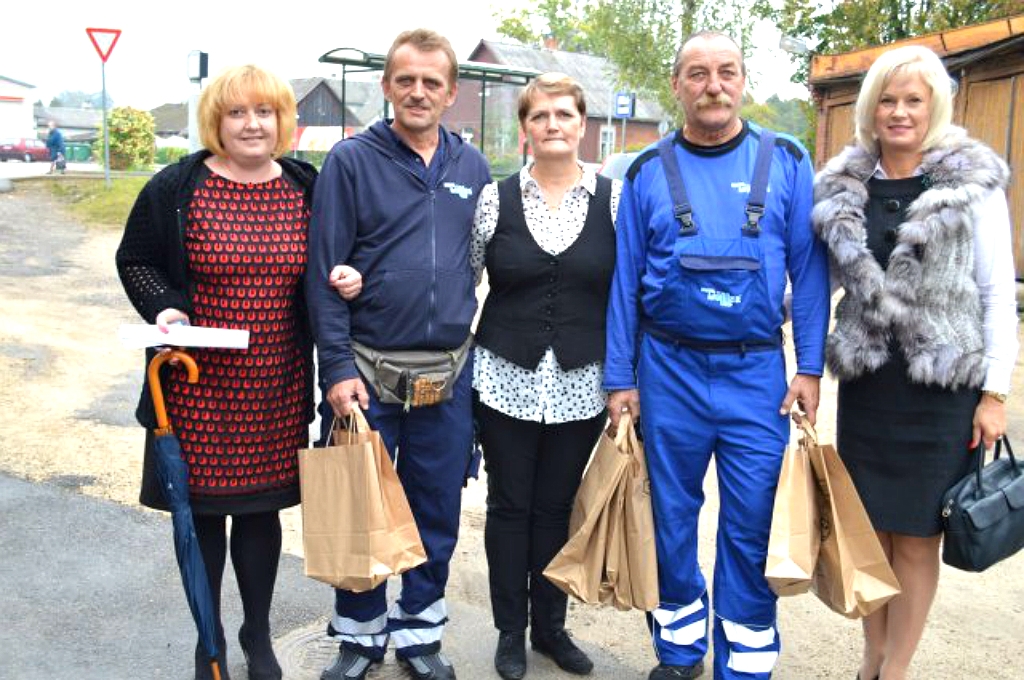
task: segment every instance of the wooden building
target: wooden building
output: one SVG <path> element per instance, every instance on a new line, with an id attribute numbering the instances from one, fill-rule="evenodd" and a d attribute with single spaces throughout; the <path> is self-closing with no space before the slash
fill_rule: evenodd
<path id="1" fill-rule="evenodd" d="M 958 84 L 953 116 L 955 123 L 966 128 L 970 135 L 987 143 L 1008 162 L 1012 172 L 1008 196 L 1014 232 L 1013 247 L 1017 278 L 1024 279 L 1024 134 L 1024 14 L 1014 17 L 904 40 L 888 45 L 864 49 L 843 54 L 815 56 L 812 61 L 810 82 L 818 110 L 816 162 L 819 167 L 853 141 L 855 101 L 860 83 L 867 70 L 879 54 L 896 46 L 919 44 L 930 48 L 942 58 L 948 71 Z"/>

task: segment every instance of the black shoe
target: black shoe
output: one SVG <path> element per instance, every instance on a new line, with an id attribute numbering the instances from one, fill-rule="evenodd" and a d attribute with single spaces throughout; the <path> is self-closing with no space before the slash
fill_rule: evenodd
<path id="1" fill-rule="evenodd" d="M 691 680 L 697 678 L 703 674 L 704 670 L 704 662 L 702 660 L 695 664 L 690 666 L 678 666 L 660 664 L 653 669 L 648 676 L 648 680 Z"/>
<path id="2" fill-rule="evenodd" d="M 451 662 L 439 651 L 418 656 L 400 659 L 416 680 L 456 680 L 455 672 Z"/>
<path id="3" fill-rule="evenodd" d="M 376 661 L 360 654 L 342 643 L 338 656 L 332 665 L 323 671 L 320 676 L 321 680 L 364 680 L 370 668 Z"/>
<path id="4" fill-rule="evenodd" d="M 533 650 L 552 659 L 560 668 L 570 673 L 578 675 L 587 675 L 593 670 L 593 663 L 586 654 L 573 643 L 568 633 L 563 629 L 550 632 L 539 632 L 531 631 L 531 646 Z"/>
<path id="5" fill-rule="evenodd" d="M 244 623 L 239 630 L 238 635 L 239 643 L 247 664 L 249 680 L 282 680 L 283 672 L 275 656 L 269 633 L 264 636 L 252 637 Z"/>
<path id="6" fill-rule="evenodd" d="M 520 680 L 525 676 L 527 666 L 525 648 L 525 633 L 521 631 L 500 631 L 494 659 L 495 668 L 500 677 L 506 680 Z"/>
<path id="7" fill-rule="evenodd" d="M 198 643 L 195 649 L 195 680 L 214 680 L 213 672 L 209 657 Z M 220 652 L 217 657 L 221 680 L 230 680 L 226 658 L 226 642 L 220 642 Z"/>

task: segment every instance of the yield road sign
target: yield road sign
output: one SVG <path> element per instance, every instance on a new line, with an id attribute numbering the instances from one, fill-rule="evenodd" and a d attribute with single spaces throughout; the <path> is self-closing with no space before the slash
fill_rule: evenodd
<path id="1" fill-rule="evenodd" d="M 121 31 L 120 29 L 92 28 L 85 28 L 90 39 L 101 59 L 105 63 L 110 55 L 119 38 Z"/>

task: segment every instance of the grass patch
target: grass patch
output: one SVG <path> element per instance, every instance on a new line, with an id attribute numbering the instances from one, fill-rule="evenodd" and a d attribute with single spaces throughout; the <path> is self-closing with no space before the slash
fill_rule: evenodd
<path id="1" fill-rule="evenodd" d="M 133 177 L 113 178 L 109 190 L 103 179 L 71 178 L 49 183 L 52 195 L 65 205 L 68 211 L 83 222 L 90 225 L 117 228 L 123 228 L 131 208 L 142 188 L 150 178 L 149 177 Z"/>

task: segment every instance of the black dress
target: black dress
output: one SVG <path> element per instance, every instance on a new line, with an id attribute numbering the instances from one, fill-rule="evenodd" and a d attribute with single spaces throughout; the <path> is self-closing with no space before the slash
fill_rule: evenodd
<path id="1" fill-rule="evenodd" d="M 981 394 L 976 388 L 952 390 L 909 382 L 907 362 L 895 341 L 890 346 L 890 360 L 878 370 L 839 384 L 837 420 L 837 447 L 876 530 L 923 537 L 940 534 L 942 495 L 971 468 L 970 444 L 973 415 Z M 866 220 L 869 249 L 884 268 L 895 245 L 895 229 L 903 222 L 907 207 L 924 189 L 921 177 L 897 180 L 870 180 Z"/>

